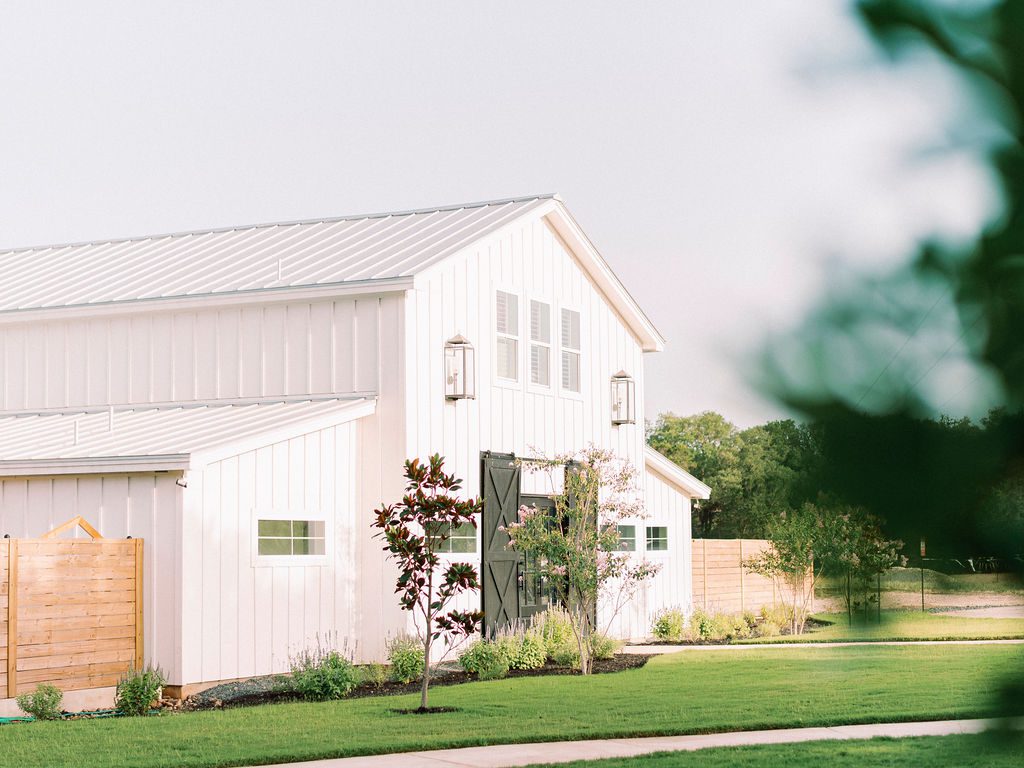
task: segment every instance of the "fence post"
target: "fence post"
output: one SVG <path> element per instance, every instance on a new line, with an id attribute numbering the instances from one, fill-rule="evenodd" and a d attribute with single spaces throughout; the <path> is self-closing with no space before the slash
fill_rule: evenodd
<path id="1" fill-rule="evenodd" d="M 743 564 L 743 541 L 742 537 L 739 541 L 739 560 L 740 582 L 740 612 L 743 613 L 745 609 L 744 569 Z"/>
<path id="2" fill-rule="evenodd" d="M 702 545 L 703 588 L 703 608 L 707 610 L 708 594 L 707 565 L 707 545 L 705 539 Z"/>
<path id="3" fill-rule="evenodd" d="M 17 696 L 17 623 L 18 601 L 18 573 L 17 569 L 18 557 L 18 547 L 16 539 L 10 538 L 8 546 L 8 608 L 7 667 L 8 699 Z"/>
<path id="4" fill-rule="evenodd" d="M 143 610 L 144 606 L 143 577 L 143 554 L 144 550 L 143 539 L 137 538 L 135 543 L 135 651 L 134 666 L 136 670 L 142 669 L 144 662 L 144 641 Z"/>

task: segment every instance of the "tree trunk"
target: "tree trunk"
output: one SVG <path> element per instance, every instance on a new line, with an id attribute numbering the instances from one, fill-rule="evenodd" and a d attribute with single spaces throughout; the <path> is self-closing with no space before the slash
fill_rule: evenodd
<path id="1" fill-rule="evenodd" d="M 433 569 L 428 574 L 427 592 L 428 602 L 425 614 L 425 625 L 424 665 L 422 679 L 420 709 L 425 710 L 428 706 L 428 693 L 430 678 L 430 664 L 431 658 L 433 609 L 429 606 L 433 603 L 433 590 L 432 585 Z"/>

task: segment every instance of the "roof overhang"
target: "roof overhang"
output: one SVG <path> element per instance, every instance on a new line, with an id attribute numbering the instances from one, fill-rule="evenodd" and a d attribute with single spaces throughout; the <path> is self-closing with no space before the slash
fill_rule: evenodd
<path id="1" fill-rule="evenodd" d="M 545 217 L 550 225 L 578 260 L 582 268 L 607 299 L 609 303 L 636 336 L 644 352 L 655 352 L 664 350 L 665 339 L 629 293 L 603 257 L 562 202 L 556 198 L 551 201 L 550 209 Z"/>
<path id="2" fill-rule="evenodd" d="M 29 459 L 0 461 L 0 477 L 20 477 L 66 475 L 145 473 L 164 472 L 183 472 L 189 468 L 189 454 L 166 454 L 164 455 L 130 456 L 119 456 L 88 458 L 73 458 Z"/>
<path id="3" fill-rule="evenodd" d="M 145 312 L 186 311 L 209 308 L 214 300 L 217 307 L 236 307 L 300 301 L 311 301 L 343 296 L 400 293 L 412 288 L 415 280 L 411 276 L 328 283 L 310 286 L 291 286 L 168 297 L 158 297 L 51 307 L 38 307 L 0 311 L 0 326 L 9 324 L 97 316 L 133 315 Z"/>
<path id="4" fill-rule="evenodd" d="M 645 464 L 647 471 L 655 475 L 691 499 L 710 499 L 711 488 L 707 485 L 649 446 L 645 446 Z"/>

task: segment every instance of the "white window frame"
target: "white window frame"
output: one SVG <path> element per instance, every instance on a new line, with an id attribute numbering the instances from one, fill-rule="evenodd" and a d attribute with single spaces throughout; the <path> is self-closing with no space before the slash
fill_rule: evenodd
<path id="1" fill-rule="evenodd" d="M 672 545 L 670 527 L 666 524 L 650 524 L 644 523 L 644 552 L 648 555 L 665 555 L 671 552 Z M 648 530 L 652 528 L 663 528 L 665 532 L 664 540 L 666 545 L 664 549 L 650 549 L 648 546 L 649 539 Z"/>
<path id="2" fill-rule="evenodd" d="M 437 551 L 436 554 L 447 561 L 458 562 L 472 562 L 479 561 L 481 544 L 480 537 L 480 517 L 478 516 L 476 520 L 477 524 L 475 527 L 474 548 L 472 552 L 441 551 Z"/>
<path id="3" fill-rule="evenodd" d="M 616 526 L 618 530 L 619 536 L 620 546 L 618 551 L 623 552 L 628 552 L 632 554 L 635 554 L 640 551 L 637 547 L 637 529 L 639 526 L 635 523 L 629 522 L 631 523 L 621 523 Z M 633 536 L 628 538 L 622 536 L 622 527 L 629 527 L 633 529 Z M 621 547 L 621 542 L 631 540 L 633 544 L 632 548 L 626 549 Z"/>
<path id="4" fill-rule="evenodd" d="M 330 564 L 333 553 L 333 527 L 331 518 L 323 512 L 303 509 L 288 509 L 282 510 L 253 508 L 252 513 L 252 533 L 251 537 L 252 567 L 284 566 L 322 567 Z M 286 521 L 301 520 L 324 523 L 325 551 L 323 555 L 260 555 L 259 550 L 259 520 Z"/>
<path id="5" fill-rule="evenodd" d="M 498 385 L 509 388 L 520 389 L 524 382 L 524 337 L 523 330 L 524 326 L 523 307 L 524 303 L 522 291 L 515 287 L 500 285 L 495 285 L 491 291 L 490 314 L 493 332 L 491 336 L 494 344 L 492 358 L 493 381 Z M 498 291 L 515 296 L 517 300 L 517 335 L 499 332 L 497 326 L 497 299 Z M 514 339 L 516 343 L 516 365 L 517 379 L 511 379 L 498 375 L 498 338 Z"/>
<path id="6" fill-rule="evenodd" d="M 526 365 L 525 370 L 526 375 L 525 380 L 528 388 L 542 394 L 550 394 L 555 390 L 554 378 L 561 371 L 556 366 L 556 351 L 555 334 L 558 329 L 556 325 L 558 311 L 554 302 L 544 295 L 529 294 L 525 302 L 529 311 L 526 333 L 527 347 L 525 358 Z M 549 342 L 534 341 L 532 331 L 532 317 L 533 301 L 547 306 L 549 322 Z M 548 383 L 544 384 L 533 382 L 532 359 L 534 346 L 546 349 L 548 356 Z"/>
<path id="7" fill-rule="evenodd" d="M 583 314 L 579 307 L 571 304 L 559 304 L 557 314 L 557 336 L 558 340 L 557 371 L 558 390 L 561 396 L 578 399 L 583 399 L 584 384 L 585 378 L 584 370 L 583 341 L 585 335 L 584 328 Z M 580 334 L 578 350 L 564 346 L 562 342 L 563 337 L 562 330 L 562 311 L 576 312 L 579 316 Z M 579 363 L 579 391 L 569 389 L 563 385 L 563 352 L 569 352 L 578 355 Z"/>

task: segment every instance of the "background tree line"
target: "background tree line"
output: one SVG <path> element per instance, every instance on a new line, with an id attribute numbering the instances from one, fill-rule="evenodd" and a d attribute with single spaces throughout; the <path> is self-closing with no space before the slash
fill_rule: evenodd
<path id="1" fill-rule="evenodd" d="M 915 473 L 905 474 L 908 462 L 930 460 L 936 452 L 950 452 L 950 464 L 973 476 L 973 464 L 984 460 L 989 447 L 1024 432 L 1024 416 L 995 409 L 979 422 L 946 417 L 913 420 L 913 443 L 867 444 L 842 444 L 841 432 L 819 423 L 810 425 L 782 419 L 740 430 L 719 413 L 705 412 L 690 416 L 662 413 L 647 429 L 648 444 L 712 487 L 712 498 L 694 504 L 693 535 L 699 538 L 767 538 L 779 513 L 800 511 L 805 505 L 813 505 L 823 514 L 849 514 L 849 507 L 823 491 L 846 482 L 874 486 L 876 494 L 886 499 L 885 505 L 869 505 L 872 509 L 900 507 L 914 513 L 878 522 L 887 538 L 906 541 L 904 553 L 915 557 L 920 538 L 929 541 L 929 556 L 964 558 L 992 555 L 988 539 L 1014 531 L 1018 537 L 1024 532 L 1024 464 L 1013 464 L 999 476 L 992 477 L 983 492 L 954 471 L 942 477 L 932 476 L 926 485 L 915 480 Z M 865 452 L 871 453 L 876 474 L 872 479 L 852 472 Z M 969 513 L 981 520 L 981 536 L 965 536 L 961 519 Z M 886 464 L 876 461 L 887 454 L 893 459 Z"/>

